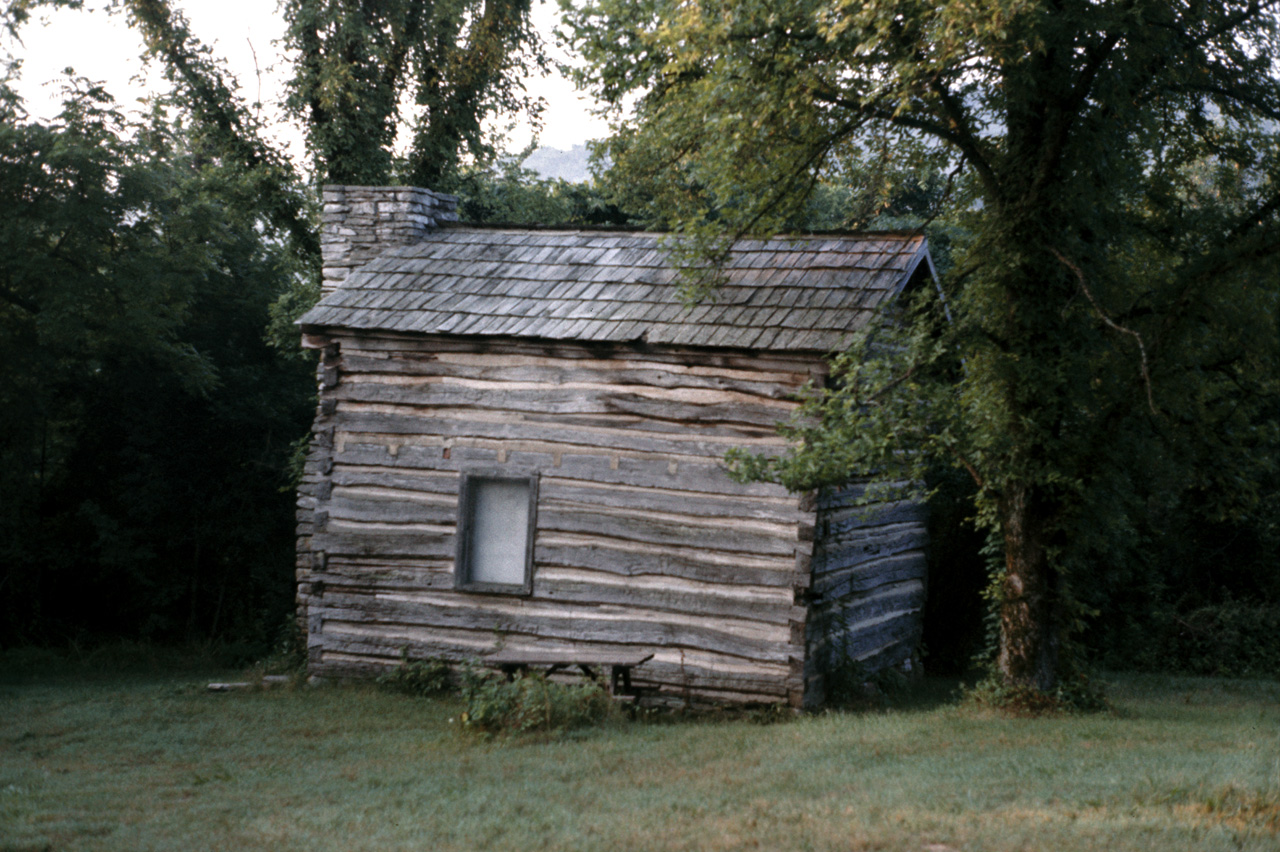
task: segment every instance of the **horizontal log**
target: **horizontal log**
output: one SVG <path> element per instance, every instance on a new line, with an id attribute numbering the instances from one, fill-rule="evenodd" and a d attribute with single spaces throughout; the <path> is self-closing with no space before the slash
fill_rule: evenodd
<path id="1" fill-rule="evenodd" d="M 568 446 L 558 443 L 527 441 L 497 441 L 485 446 L 452 443 L 450 459 L 443 459 L 441 446 L 397 445 L 395 456 L 390 453 L 386 444 L 366 443 L 372 436 L 350 435 L 336 459 L 348 472 L 353 468 L 387 467 L 400 471 L 459 471 L 472 466 L 497 466 L 498 447 L 505 449 L 508 467 L 537 470 L 563 479 L 646 488 L 660 488 L 697 494 L 712 494 L 794 500 L 782 486 L 769 483 L 739 483 L 730 478 L 724 465 L 719 461 L 661 454 L 611 453 L 593 448 Z M 388 441 L 398 436 L 385 436 Z"/>
<path id="2" fill-rule="evenodd" d="M 814 578 L 811 590 L 823 600 L 836 601 L 865 594 L 881 587 L 905 581 L 923 581 L 927 576 L 927 562 L 923 554 L 917 552 L 886 557 L 871 563 L 865 563 L 844 571 L 828 573 Z"/>
<path id="3" fill-rule="evenodd" d="M 448 590 L 454 588 L 454 576 L 451 562 L 438 561 L 426 564 L 408 564 L 389 566 L 384 563 L 374 567 L 335 560 L 329 560 L 328 571 L 310 571 L 309 578 L 311 582 L 323 582 L 327 588 L 355 590 L 370 592 L 389 590 Z"/>
<path id="4" fill-rule="evenodd" d="M 403 469 L 381 465 L 352 465 L 344 461 L 335 467 L 332 477 L 332 483 L 340 489 L 360 489 L 375 488 L 405 492 L 411 499 L 417 495 L 436 495 L 457 498 L 459 487 L 459 477 L 457 469 L 433 470 Z"/>
<path id="5" fill-rule="evenodd" d="M 920 616 L 918 612 L 905 612 L 867 626 L 855 632 L 831 634 L 811 633 L 808 645 L 810 653 L 821 670 L 827 669 L 835 662 L 845 657 L 856 660 L 868 659 L 894 645 L 904 646 L 909 654 L 919 642 L 921 634 Z"/>
<path id="6" fill-rule="evenodd" d="M 554 458 L 547 454 L 535 459 L 521 453 L 517 458 L 508 457 L 508 465 L 541 471 L 540 497 L 586 503 L 615 508 L 632 508 L 648 510 L 669 510 L 676 506 L 682 512 L 701 517 L 748 518 L 791 524 L 811 516 L 796 509 L 794 498 L 712 494 L 680 489 L 593 482 L 590 478 L 574 479 L 561 476 L 569 469 L 554 467 Z M 406 472 L 393 468 L 364 466 L 354 469 L 344 466 L 335 467 L 333 482 L 338 488 L 331 497 L 331 514 L 338 516 L 339 510 L 332 508 L 339 499 L 399 499 L 420 502 L 431 502 L 427 494 L 436 496 L 440 505 L 456 503 L 459 484 L 459 474 L 450 470 L 422 473 Z M 597 456 L 596 471 L 609 470 L 609 458 Z M 591 471 L 580 465 L 573 465 L 589 476 Z"/>
<path id="7" fill-rule="evenodd" d="M 574 606 L 567 604 L 527 605 L 515 613 L 489 600 L 463 600 L 460 592 L 452 605 L 441 606 L 422 600 L 395 599 L 387 595 L 325 594 L 323 607 L 312 608 L 327 621 L 410 625 L 500 632 L 513 635 L 526 635 L 581 642 L 611 642 L 658 647 L 679 646 L 701 649 L 747 659 L 782 662 L 790 655 L 797 655 L 801 650 L 787 642 L 786 631 L 771 628 L 776 638 L 766 638 L 767 626 L 726 618 L 702 619 L 631 607 Z"/>
<path id="8" fill-rule="evenodd" d="M 900 641 L 891 642 L 877 650 L 871 651 L 864 649 L 859 661 L 868 671 L 879 672 L 891 667 L 899 667 L 905 661 L 913 656 L 918 642 Z"/>
<path id="9" fill-rule="evenodd" d="M 866 497 L 869 489 L 873 489 L 871 496 L 874 502 L 894 502 L 893 495 L 899 493 L 910 485 L 909 480 L 902 480 L 886 482 L 873 482 L 864 479 L 851 481 L 842 487 L 829 486 L 819 490 L 816 496 L 821 510 L 829 510 L 856 506 Z"/>
<path id="10" fill-rule="evenodd" d="M 424 417 L 410 410 L 388 405 L 388 410 L 365 407 L 342 413 L 338 419 L 340 427 L 347 432 L 370 432 L 411 436 L 431 435 L 455 441 L 462 439 L 516 440 L 542 443 L 553 451 L 559 446 L 587 447 L 639 453 L 658 453 L 681 457 L 691 456 L 720 460 L 731 447 L 745 446 L 760 451 L 772 448 L 779 451 L 786 446 L 781 436 L 745 434 L 707 435 L 687 431 L 656 434 L 620 427 L 609 419 L 559 416 L 542 418 L 527 416 L 521 419 L 485 418 L 493 412 L 437 412 L 433 417 Z"/>
<path id="11" fill-rule="evenodd" d="M 446 371 L 460 369 L 510 370 L 535 368 L 605 371 L 636 370 L 695 376 L 797 385 L 828 369 L 824 359 L 805 356 L 760 357 L 720 359 L 716 364 L 699 352 L 683 352 L 676 348 L 648 349 L 621 348 L 595 349 L 574 344 L 529 342 L 512 347 L 422 347 L 396 348 L 385 341 L 377 341 L 378 349 L 360 348 L 359 342 L 346 341 L 341 359 L 356 358 L 374 362 L 415 361 L 425 370 Z"/>
<path id="12" fill-rule="evenodd" d="M 424 524 L 455 525 L 458 519 L 457 498 L 444 503 L 411 499 L 388 497 L 354 497 L 341 493 L 337 493 L 326 503 L 331 521 L 338 520 L 354 523 L 404 524 L 411 523 Z"/>
<path id="13" fill-rule="evenodd" d="M 904 523 L 922 526 L 927 523 L 927 516 L 923 506 L 918 503 L 904 501 L 890 504 L 875 504 L 857 507 L 848 507 L 837 510 L 818 510 L 818 521 L 827 536 L 839 536 L 850 531 Z"/>
<path id="14" fill-rule="evenodd" d="M 344 372 L 343 382 L 347 389 L 325 397 L 341 399 L 341 394 L 364 388 L 366 393 L 373 393 L 379 388 L 389 394 L 397 394 L 407 399 L 420 399 L 429 403 L 431 398 L 456 394 L 467 400 L 486 394 L 502 399 L 501 394 L 511 394 L 512 400 L 567 399 L 587 401 L 612 395 L 631 396 L 672 404 L 711 405 L 735 404 L 772 409 L 786 414 L 798 408 L 798 400 L 767 393 L 756 393 L 711 387 L 660 387 L 641 384 L 621 384 L 610 381 L 611 373 L 597 370 L 588 377 L 591 381 L 539 381 L 467 378 L 454 376 L 357 373 Z M 779 386 L 765 383 L 762 387 L 772 389 Z"/>
<path id="15" fill-rule="evenodd" d="M 786 673 L 780 670 L 774 675 L 750 675 L 724 672 L 714 668 L 707 668 L 691 664 L 683 666 L 653 660 L 635 670 L 632 675 L 633 683 L 643 689 L 666 689 L 678 692 L 688 689 L 704 695 L 713 692 L 731 691 L 756 696 L 785 697 L 788 687 Z"/>
<path id="16" fill-rule="evenodd" d="M 666 576 L 708 583 L 729 583 L 772 588 L 792 588 L 797 576 L 787 558 L 736 557 L 709 553 L 701 549 L 648 547 L 624 547 L 622 542 L 603 541 L 589 536 L 568 536 L 556 534 L 542 534 L 535 540 L 535 561 L 538 566 L 555 566 L 604 571 L 623 577 Z"/>
<path id="17" fill-rule="evenodd" d="M 697 583 L 673 578 L 651 577 L 622 582 L 613 574 L 542 566 L 535 574 L 531 600 L 549 602 L 561 601 L 588 605 L 607 604 L 623 607 L 638 606 L 647 610 L 660 610 L 700 616 L 723 616 L 756 620 L 762 623 L 782 625 L 805 618 L 805 610 L 793 604 L 789 588 L 753 589 L 735 585 Z M 308 582 L 324 582 L 326 590 L 365 594 L 398 590 L 452 590 L 454 585 L 453 564 L 441 561 L 428 567 L 409 564 L 372 567 L 331 558 L 327 571 L 308 571 Z"/>
<path id="18" fill-rule="evenodd" d="M 379 353 L 401 353 L 416 352 L 438 355 L 446 353 L 477 353 L 549 358 L 560 360 L 642 359 L 656 362 L 747 371 L 791 372 L 803 375 L 825 376 L 829 368 L 824 356 L 770 352 L 641 345 L 620 343 L 585 343 L 476 337 L 464 338 L 447 336 L 392 334 L 380 331 L 364 333 L 334 329 L 327 332 L 331 339 L 338 342 L 344 355 L 356 352 Z"/>
<path id="19" fill-rule="evenodd" d="M 395 533 L 375 531 L 361 532 L 345 531 L 337 532 L 329 531 L 312 535 L 312 549 L 336 555 L 359 556 L 414 556 L 432 558 L 453 558 L 456 548 L 453 534 L 428 536 L 416 533 L 402 532 Z"/>
<path id="20" fill-rule="evenodd" d="M 592 604 L 608 604 L 622 607 L 639 606 L 651 610 L 685 613 L 700 616 L 720 616 L 749 619 L 768 624 L 788 625 L 792 620 L 802 620 L 806 614 L 804 608 L 793 605 L 790 594 L 781 599 L 770 600 L 760 597 L 746 597 L 718 593 L 706 589 L 695 591 L 665 588 L 655 584 L 625 586 L 614 583 L 592 582 L 582 579 L 584 572 L 574 572 L 575 579 L 562 578 L 553 570 L 541 571 L 535 582 L 534 598 L 540 600 Z"/>
<path id="21" fill-rule="evenodd" d="M 593 535 L 607 541 L 639 542 L 750 554 L 790 555 L 795 551 L 794 531 L 781 524 L 766 525 L 763 521 L 733 523 L 724 519 L 602 507 L 555 500 L 539 500 L 536 519 L 536 535 L 551 532 Z M 323 529 L 336 540 L 334 545 L 317 545 L 335 553 L 426 555 L 418 542 L 405 542 L 405 538 L 452 540 L 457 518 L 457 507 L 392 500 L 358 500 L 336 497 L 329 503 L 333 508 Z M 411 544 L 414 550 L 403 549 Z"/>
<path id="22" fill-rule="evenodd" d="M 869 595 L 839 599 L 824 600 L 812 608 L 810 620 L 828 623 L 828 630 L 833 632 L 858 630 L 860 625 L 879 620 L 890 614 L 922 609 L 925 597 L 924 584 L 917 580 L 907 580 L 879 588 Z"/>
<path id="23" fill-rule="evenodd" d="M 870 545 L 865 548 L 846 548 L 832 553 L 823 548 L 824 542 L 819 541 L 814 556 L 813 569 L 814 577 L 860 570 L 863 565 L 882 562 L 887 559 L 913 555 L 924 558 L 924 545 L 928 543 L 924 536 L 903 536 L 888 546 L 878 546 Z"/>
<path id="24" fill-rule="evenodd" d="M 358 382 L 381 376 L 404 377 L 435 377 L 497 382 L 538 384 L 561 386 L 574 384 L 647 387 L 669 389 L 704 389 L 739 393 L 775 399 L 787 399 L 794 395 L 809 377 L 805 374 L 734 371 L 737 375 L 697 373 L 658 362 L 640 362 L 623 359 L 585 362 L 556 359 L 536 359 L 544 363 L 530 363 L 528 358 L 503 359 L 499 356 L 474 357 L 465 362 L 447 358 L 423 357 L 415 353 L 407 353 L 398 357 L 372 357 L 357 352 L 344 355 L 342 364 L 348 380 Z"/>
<path id="25" fill-rule="evenodd" d="M 816 544 L 814 554 L 815 571 L 837 570 L 870 559 L 913 551 L 924 551 L 928 544 L 927 530 L 921 526 L 913 524 L 897 524 L 892 526 L 867 528 L 838 537 L 821 535 Z"/>
<path id="26" fill-rule="evenodd" d="M 734 529 L 721 525 L 714 526 L 678 516 L 660 516 L 656 513 L 629 513 L 555 501 L 549 501 L 539 506 L 537 523 L 538 531 L 544 530 L 604 536 L 608 538 L 668 545 L 679 545 L 728 552 L 777 555 L 793 555 L 796 544 L 793 531 L 789 538 L 784 528 L 761 533 L 755 523 L 743 523 Z"/>
<path id="27" fill-rule="evenodd" d="M 343 381 L 342 386 L 326 396 L 340 402 L 378 403 L 410 406 L 424 414 L 440 408 L 552 414 L 630 414 L 643 418 L 678 422 L 683 424 L 736 423 L 771 428 L 788 417 L 796 405 L 775 400 L 724 391 L 696 390 L 668 393 L 686 398 L 654 399 L 651 395 L 613 386 L 525 388 L 503 386 L 478 388 L 448 383 L 422 381 L 415 384 L 390 384 L 358 381 L 353 377 Z"/>
<path id="28" fill-rule="evenodd" d="M 767 691 L 781 690 L 789 674 L 788 666 L 781 664 L 754 663 L 735 658 L 692 650 L 685 654 L 676 648 L 653 649 L 618 643 L 585 643 L 540 641 L 532 645 L 517 635 L 505 639 L 502 644 L 503 652 L 515 657 L 525 652 L 571 656 L 577 653 L 596 656 L 612 654 L 655 655 L 633 671 L 633 677 L 641 677 L 650 682 L 663 681 L 681 686 L 687 680 L 709 688 L 761 689 Z M 452 641 L 441 641 L 436 634 L 420 631 L 402 634 L 384 630 L 374 633 L 362 631 L 360 625 L 341 624 L 325 632 L 324 647 L 328 650 L 346 654 L 362 654 L 381 657 L 398 663 L 405 651 L 410 659 L 438 658 L 457 663 L 482 664 L 497 646 L 477 648 L 477 634 L 465 635 L 464 644 L 458 644 L 458 633 L 448 634 Z"/>
<path id="29" fill-rule="evenodd" d="M 474 419 L 488 423 L 540 423 L 595 432 L 621 433 L 640 438 L 688 442 L 703 441 L 784 446 L 786 441 L 778 435 L 777 424 L 787 416 L 762 415 L 745 407 L 729 406 L 719 413 L 709 407 L 684 411 L 668 409 L 646 413 L 647 403 L 632 403 L 622 400 L 593 400 L 579 404 L 558 404 L 545 400 L 532 401 L 526 405 L 468 403 L 458 399 L 435 401 L 390 400 L 346 400 L 333 417 L 334 425 L 344 429 L 354 422 L 358 431 L 369 424 L 359 416 L 371 413 L 395 414 L 416 418 L 467 421 Z"/>

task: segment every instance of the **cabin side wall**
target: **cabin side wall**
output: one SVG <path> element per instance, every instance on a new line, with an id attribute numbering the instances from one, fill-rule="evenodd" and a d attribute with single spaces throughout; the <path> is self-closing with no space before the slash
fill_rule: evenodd
<path id="1" fill-rule="evenodd" d="M 891 501 L 859 506 L 863 485 L 827 490 L 818 497 L 808 623 L 808 663 L 806 671 L 806 704 L 822 704 L 833 685 L 828 680 L 857 673 L 867 676 L 893 666 L 909 671 L 913 654 L 921 642 L 927 575 L 927 519 L 924 505 L 913 501 Z"/>
<path id="2" fill-rule="evenodd" d="M 577 647 L 653 650 L 656 657 L 635 671 L 636 682 L 664 702 L 802 701 L 807 609 L 803 604 L 813 550 L 814 504 L 775 485 L 733 483 L 720 463 L 728 448 L 781 449 L 775 425 L 795 408 L 791 396 L 806 381 L 826 370 L 820 359 L 474 339 L 345 335 L 308 341 L 323 348 L 320 409 L 299 503 L 299 605 L 308 625 L 310 671 L 323 676 L 372 675 L 398 663 L 403 648 L 414 658 L 475 659 L 493 650 L 570 650 Z M 532 592 L 526 596 L 455 590 L 454 561 L 460 475 L 477 469 L 539 475 Z"/>

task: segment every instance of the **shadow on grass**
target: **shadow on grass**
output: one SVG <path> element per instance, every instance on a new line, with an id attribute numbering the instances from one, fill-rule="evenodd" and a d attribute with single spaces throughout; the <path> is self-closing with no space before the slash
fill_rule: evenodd
<path id="1" fill-rule="evenodd" d="M 261 650 L 236 643 L 206 643 L 170 646 L 127 641 L 114 641 L 91 646 L 73 644 L 61 647 L 21 646 L 0 650 L 0 684 L 19 685 L 48 679 L 94 681 L 116 680 L 128 676 L 188 675 L 241 669 L 252 663 Z"/>

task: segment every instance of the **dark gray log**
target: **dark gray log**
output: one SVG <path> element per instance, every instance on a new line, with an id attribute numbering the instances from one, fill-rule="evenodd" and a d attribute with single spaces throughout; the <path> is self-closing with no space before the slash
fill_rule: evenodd
<path id="1" fill-rule="evenodd" d="M 703 433 L 763 437 L 772 435 L 778 424 L 789 417 L 790 410 L 742 401 L 697 403 L 658 400 L 603 388 L 599 391 L 530 389 L 522 390 L 475 389 L 443 384 L 415 386 L 363 383 L 345 383 L 332 394 L 340 403 L 391 404 L 411 409 L 419 416 L 432 416 L 435 411 L 450 409 L 535 414 L 560 418 L 571 415 L 580 423 L 650 431 L 673 431 L 672 423 L 681 431 L 697 426 Z M 335 415 L 338 423 L 343 422 L 343 410 L 340 406 Z"/>
<path id="2" fill-rule="evenodd" d="M 859 597 L 823 603 L 815 608 L 811 617 L 818 620 L 827 619 L 832 631 L 856 630 L 858 625 L 894 613 L 920 609 L 924 602 L 925 590 L 920 582 L 905 581 L 885 588 L 868 598 Z"/>
<path id="3" fill-rule="evenodd" d="M 771 624 L 788 624 L 791 620 L 804 617 L 804 609 L 791 604 L 790 600 L 767 602 L 736 600 L 707 593 L 695 593 L 645 588 L 639 589 L 591 583 L 541 579 L 535 577 L 533 598 L 538 600 L 561 601 L 589 604 L 605 604 L 681 613 L 700 616 L 722 616 L 749 619 Z"/>
<path id="4" fill-rule="evenodd" d="M 638 367 L 627 361 L 618 361 L 616 366 L 592 367 L 539 365 L 504 365 L 486 366 L 462 364 L 411 356 L 395 358 L 375 358 L 353 354 L 345 357 L 343 363 L 348 381 L 359 382 L 364 374 L 384 374 L 453 377 L 474 380 L 564 385 L 569 383 L 651 387 L 667 389 L 686 388 L 739 392 L 774 399 L 786 399 L 794 394 L 809 376 L 791 373 L 778 380 L 756 380 Z"/>
<path id="5" fill-rule="evenodd" d="M 701 549 L 689 549 L 677 554 L 654 549 L 639 551 L 610 548 L 608 541 L 592 542 L 579 546 L 535 544 L 535 560 L 538 565 L 559 566 L 603 571 L 622 576 L 667 576 L 704 582 L 787 588 L 794 585 L 796 576 L 781 559 L 777 570 L 741 565 L 726 565 L 704 558 Z"/>
<path id="6" fill-rule="evenodd" d="M 423 335 L 393 335 L 380 332 L 362 334 L 357 332 L 335 331 L 332 336 L 341 341 L 344 356 L 359 352 L 378 353 L 421 353 L 429 356 L 436 353 L 457 352 L 522 355 L 570 360 L 581 359 L 617 359 L 665 362 L 737 370 L 793 373 L 807 378 L 825 376 L 828 369 L 824 356 L 811 354 L 793 354 L 770 352 L 693 349 L 688 347 L 652 347 L 645 345 L 486 338 L 461 339 L 456 337 Z"/>
<path id="7" fill-rule="evenodd" d="M 328 500 L 329 518 L 354 522 L 402 524 L 406 523 L 457 524 L 457 507 L 456 500 L 447 504 L 427 503 L 415 500 L 396 499 L 392 497 L 379 498 L 367 497 L 349 497 L 339 494 Z"/>
<path id="8" fill-rule="evenodd" d="M 866 628 L 850 632 L 825 635 L 820 632 L 810 633 L 809 651 L 819 662 L 819 669 L 827 667 L 838 658 L 836 654 L 839 649 L 854 660 L 869 656 L 883 647 L 898 645 L 905 646 L 908 655 L 919 641 L 920 629 L 919 614 L 915 612 L 905 612 L 899 616 Z"/>
<path id="9" fill-rule="evenodd" d="M 715 652 L 750 660 L 784 663 L 788 655 L 801 653 L 796 646 L 746 637 L 706 624 L 682 624 L 674 620 L 650 621 L 634 619 L 625 610 L 608 619 L 581 617 L 592 610 L 566 604 L 555 616 L 524 614 L 517 616 L 501 611 L 487 609 L 481 595 L 471 595 L 474 606 L 435 607 L 429 604 L 338 592 L 325 594 L 323 606 L 312 610 L 326 621 L 392 625 L 396 624 L 500 632 L 508 634 L 544 637 L 577 642 L 609 642 L 658 647 L 676 646 Z"/>
<path id="10" fill-rule="evenodd" d="M 859 570 L 826 575 L 813 581 L 812 592 L 821 596 L 822 600 L 838 600 L 849 596 L 862 595 L 883 586 L 906 580 L 924 580 L 927 574 L 927 563 L 922 553 L 886 557 L 884 561 L 860 567 Z"/>
<path id="11" fill-rule="evenodd" d="M 718 551 L 791 556 L 795 551 L 795 539 L 754 532 L 750 523 L 743 523 L 740 529 L 725 529 L 676 520 L 640 516 L 630 517 L 619 514 L 607 515 L 591 511 L 589 506 L 571 506 L 558 501 L 546 501 L 539 509 L 537 529 L 597 535 L 615 539 L 666 545 L 681 545 Z"/>
<path id="12" fill-rule="evenodd" d="M 783 504 L 759 501 L 742 496 L 709 496 L 689 491 L 588 487 L 575 484 L 584 480 L 565 480 L 560 477 L 561 470 L 543 468 L 541 494 L 545 499 L 566 501 L 612 508 L 622 508 L 685 513 L 695 517 L 736 518 L 749 518 L 778 523 L 794 524 L 810 516 L 800 512 L 793 503 Z"/>
<path id="13" fill-rule="evenodd" d="M 391 533 L 379 531 L 370 531 L 366 533 L 343 532 L 339 533 L 329 532 L 313 536 L 312 547 L 336 555 L 361 556 L 416 556 L 434 558 L 452 558 L 456 549 L 454 535 L 426 535 L 419 533 Z"/>
<path id="14" fill-rule="evenodd" d="M 703 460 L 687 456 L 676 462 L 676 473 L 671 472 L 671 459 L 663 458 L 608 455 L 599 450 L 592 452 L 547 441 L 545 453 L 511 452 L 508 457 L 508 464 L 529 466 L 550 475 L 589 482 L 675 489 L 714 494 L 778 497 L 788 497 L 788 492 L 780 486 L 767 483 L 737 483 L 730 478 L 723 464 L 716 460 Z M 453 447 L 450 459 L 442 459 L 440 447 L 402 446 L 393 457 L 383 445 L 349 441 L 336 458 L 339 464 L 384 466 L 395 469 L 440 470 L 459 470 L 470 464 L 496 463 L 497 451 L 486 448 Z M 561 465 L 554 466 L 554 455 L 561 455 Z M 549 459 L 552 470 L 545 466 Z"/>
<path id="15" fill-rule="evenodd" d="M 719 459 L 732 447 L 739 445 L 731 434 L 716 440 L 700 435 L 698 440 L 669 440 L 634 430 L 617 430 L 617 424 L 606 421 L 583 422 L 584 418 L 555 417 L 544 420 L 533 417 L 507 422 L 475 421 L 457 419 L 416 416 L 412 413 L 394 414 L 366 412 L 340 413 L 339 424 L 346 432 L 367 432 L 403 435 L 430 435 L 442 438 L 483 438 L 545 442 L 552 451 L 556 445 L 613 449 L 635 453 L 651 453 Z M 766 450 L 767 444 L 751 447 L 757 450 Z M 600 426 L 606 427 L 612 431 L 603 431 Z M 781 443 L 774 449 L 781 450 Z"/>
<path id="16" fill-rule="evenodd" d="M 827 536 L 838 536 L 849 531 L 903 523 L 922 525 L 927 521 L 922 507 L 917 504 L 907 503 L 895 503 L 851 508 L 829 512 L 819 511 L 819 522 L 823 527 L 823 533 Z"/>
<path id="17" fill-rule="evenodd" d="M 820 577 L 830 574 L 843 573 L 863 565 L 906 554 L 922 554 L 927 541 L 924 534 L 912 536 L 902 536 L 890 546 L 881 547 L 872 545 L 865 548 L 857 548 L 851 547 L 833 552 L 824 551 L 820 548 L 814 559 L 814 576 Z"/>

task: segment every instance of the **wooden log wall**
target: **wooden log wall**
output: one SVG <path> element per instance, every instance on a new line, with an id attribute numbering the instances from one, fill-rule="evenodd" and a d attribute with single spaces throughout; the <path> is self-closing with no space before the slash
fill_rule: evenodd
<path id="1" fill-rule="evenodd" d="M 927 530 L 924 506 L 908 501 L 858 505 L 864 486 L 828 490 L 818 497 L 808 625 L 808 664 L 806 668 L 806 703 L 822 704 L 828 676 L 836 675 L 847 662 L 856 661 L 864 673 L 871 674 L 891 666 L 904 667 L 920 643 L 927 574 L 926 552 Z"/>
<path id="2" fill-rule="evenodd" d="M 655 657 L 635 672 L 635 681 L 664 702 L 802 702 L 808 589 L 813 548 L 814 502 L 773 485 L 734 483 L 720 464 L 729 447 L 782 448 L 774 426 L 794 409 L 798 387 L 826 370 L 821 359 L 779 355 L 755 356 L 507 340 L 343 335 L 308 337 L 307 344 L 322 349 L 320 409 L 299 503 L 299 605 L 308 626 L 310 667 L 315 674 L 341 676 L 375 673 L 397 663 L 404 647 L 412 657 L 472 660 L 498 648 L 568 650 L 578 647 L 653 650 Z M 458 592 L 453 577 L 459 476 L 470 467 L 540 473 L 532 595 Z"/>

